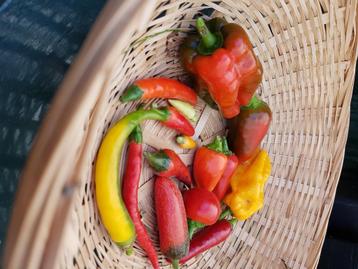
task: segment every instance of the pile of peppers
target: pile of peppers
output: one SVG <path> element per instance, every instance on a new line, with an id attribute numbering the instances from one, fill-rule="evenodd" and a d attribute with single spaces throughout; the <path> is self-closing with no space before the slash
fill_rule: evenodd
<path id="1" fill-rule="evenodd" d="M 260 62 L 253 52 L 253 47 L 244 29 L 237 24 L 229 23 L 218 17 L 205 22 L 201 17 L 196 20 L 196 31 L 187 36 L 180 48 L 180 57 L 184 68 L 195 78 L 196 84 L 194 89 L 174 79 L 159 77 L 138 80 L 129 85 L 120 97 L 120 102 L 147 102 L 157 98 L 166 99 L 168 104 L 162 107 L 153 106 L 146 110 L 142 104 L 136 110 L 125 115 L 112 127 L 108 130 L 99 148 L 95 168 L 95 179 L 96 201 L 102 222 L 112 240 L 130 255 L 133 251 L 132 247 L 135 240 L 146 253 L 154 269 L 160 268 L 158 253 L 142 221 L 138 201 L 142 165 L 145 160 L 154 171 L 154 206 L 156 211 L 160 250 L 175 268 L 226 240 L 232 234 L 235 224 L 239 221 L 245 221 L 262 208 L 264 204 L 264 187 L 270 175 L 271 164 L 268 152 L 261 148 L 261 143 L 268 131 L 272 118 L 272 113 L 268 104 L 254 94 L 261 82 L 263 71 Z M 165 147 L 143 153 L 143 136 L 140 125 L 145 120 L 155 120 L 178 133 L 174 141 L 183 151 L 195 151 L 191 169 L 186 165 L 174 150 Z M 198 101 L 198 96 L 210 106 L 218 109 L 227 121 L 228 131 L 226 136 L 216 136 L 199 148 L 194 138 L 195 130 L 192 124 L 197 120 L 195 106 Z M 123 178 L 121 178 L 121 158 L 124 145 L 128 142 Z"/>

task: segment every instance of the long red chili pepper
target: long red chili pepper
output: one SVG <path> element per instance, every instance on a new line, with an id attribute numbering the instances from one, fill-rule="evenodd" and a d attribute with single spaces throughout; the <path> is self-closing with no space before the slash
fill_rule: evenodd
<path id="1" fill-rule="evenodd" d="M 178 110 L 171 106 L 170 105 L 167 109 L 169 113 L 169 116 L 167 120 L 161 122 L 161 123 L 169 128 L 176 130 L 187 136 L 193 136 L 195 132 L 194 128 L 193 127 L 190 123 Z"/>
<path id="2" fill-rule="evenodd" d="M 150 166 L 156 171 L 159 176 L 166 177 L 175 177 L 181 181 L 186 184 L 191 185 L 192 181 L 191 175 L 189 170 L 186 165 L 185 165 L 177 154 L 173 151 L 169 149 L 164 149 L 159 151 L 151 153 L 146 151 L 144 154 Z"/>
<path id="3" fill-rule="evenodd" d="M 128 156 L 123 180 L 122 193 L 123 199 L 129 214 L 134 224 L 137 235 L 138 244 L 144 249 L 147 254 L 150 261 L 155 269 L 159 269 L 158 257 L 154 247 L 148 234 L 141 220 L 140 213 L 138 207 L 138 189 L 141 171 L 142 163 L 142 137 L 141 130 L 139 126 L 137 126 L 132 133 L 129 139 L 128 153 L 127 156 Z"/>
<path id="4" fill-rule="evenodd" d="M 184 258 L 180 259 L 180 265 L 186 262 L 192 258 L 217 245 L 224 241 L 231 233 L 234 225 L 238 221 L 235 219 L 229 220 L 223 219 L 214 224 L 215 225 L 208 226 L 204 228 L 194 235 L 193 239 L 191 240 L 190 245 L 189 252 Z"/>
<path id="5" fill-rule="evenodd" d="M 190 88 L 184 84 L 176 80 L 167 78 L 149 78 L 136 81 L 126 89 L 120 98 L 121 102 L 127 102 L 137 100 L 145 100 L 155 98 L 176 99 L 187 102 L 193 105 L 197 104 L 197 97 L 195 92 Z"/>
<path id="6" fill-rule="evenodd" d="M 228 159 L 226 167 L 222 176 L 220 180 L 215 187 L 216 188 L 212 191 L 217 197 L 220 202 L 224 197 L 228 190 L 230 185 L 230 180 L 235 170 L 238 165 L 238 159 L 235 154 L 228 156 Z"/>

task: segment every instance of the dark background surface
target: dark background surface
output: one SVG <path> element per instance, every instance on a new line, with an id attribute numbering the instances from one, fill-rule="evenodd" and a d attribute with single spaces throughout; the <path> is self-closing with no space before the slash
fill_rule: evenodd
<path id="1" fill-rule="evenodd" d="M 23 166 L 35 134 L 53 96 L 66 71 L 79 49 L 85 37 L 106 0 L 88 0 L 84 1 L 72 0 L 61 1 L 51 0 L 0 0 L 0 253 L 4 243 L 5 235 L 20 171 Z M 351 123 L 343 170 L 320 262 L 319 268 L 358 268 L 358 183 L 356 175 L 358 174 L 358 137 L 353 135 L 358 133 L 358 92 L 356 79 L 354 94 L 351 107 Z"/>

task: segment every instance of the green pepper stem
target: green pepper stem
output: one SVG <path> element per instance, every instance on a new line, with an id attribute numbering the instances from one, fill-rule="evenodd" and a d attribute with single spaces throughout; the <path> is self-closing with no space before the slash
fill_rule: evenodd
<path id="1" fill-rule="evenodd" d="M 230 223 L 232 227 L 234 227 L 238 221 L 236 218 L 233 218 L 227 221 L 231 222 Z"/>
<path id="2" fill-rule="evenodd" d="M 179 260 L 177 259 L 173 259 L 172 261 L 172 265 L 174 269 L 179 269 Z"/>
<path id="3" fill-rule="evenodd" d="M 200 17 L 196 20 L 196 26 L 197 30 L 201 37 L 203 43 L 206 48 L 211 48 L 217 44 L 217 37 L 212 33 L 210 31 L 205 23 L 204 19 Z"/>
<path id="4" fill-rule="evenodd" d="M 167 171 L 171 161 L 167 154 L 166 153 L 162 151 L 157 151 L 159 152 L 144 152 L 144 155 L 149 164 L 156 172 L 160 172 Z"/>
<path id="5" fill-rule="evenodd" d="M 188 231 L 190 241 L 191 240 L 193 236 L 197 231 L 198 230 L 204 227 L 205 227 L 205 225 L 199 222 L 191 220 L 192 219 L 188 219 L 188 228 L 189 226 Z"/>
<path id="6" fill-rule="evenodd" d="M 131 134 L 130 133 L 129 141 L 133 141 L 137 144 L 141 144 L 143 139 L 142 138 L 142 132 L 140 126 L 141 125 L 137 125 L 133 130 Z"/>
<path id="7" fill-rule="evenodd" d="M 213 142 L 207 145 L 206 147 L 217 152 L 222 153 L 226 155 L 230 155 L 233 153 L 229 150 L 226 138 L 221 136 L 216 136 Z"/>
<path id="8" fill-rule="evenodd" d="M 228 208 L 227 208 L 223 211 L 222 212 L 219 218 L 221 220 L 227 217 L 227 216 L 231 216 L 232 214 L 231 210 Z"/>
<path id="9" fill-rule="evenodd" d="M 131 244 L 129 247 L 125 248 L 125 252 L 127 256 L 131 256 L 134 252 L 134 250 Z"/>
<path id="10" fill-rule="evenodd" d="M 260 106 L 263 102 L 261 99 L 259 99 L 255 94 L 251 99 L 248 105 L 240 107 L 242 108 L 240 109 L 252 109 L 254 110 Z"/>
<path id="11" fill-rule="evenodd" d="M 121 102 L 124 103 L 132 101 L 139 100 L 142 96 L 144 92 L 137 86 L 134 83 L 127 88 L 121 96 L 120 99 Z"/>

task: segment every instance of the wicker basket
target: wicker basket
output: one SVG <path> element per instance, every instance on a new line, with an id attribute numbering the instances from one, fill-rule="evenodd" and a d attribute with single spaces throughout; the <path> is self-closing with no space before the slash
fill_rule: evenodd
<path id="1" fill-rule="evenodd" d="M 135 107 L 136 103 L 122 105 L 117 98 L 127 85 L 139 78 L 161 75 L 186 80 L 187 76 L 178 62 L 178 45 L 186 34 L 174 29 L 187 31 L 197 15 L 222 16 L 243 26 L 247 31 L 264 68 L 264 79 L 258 94 L 273 107 L 273 120 L 271 128 L 263 143 L 263 147 L 268 150 L 273 162 L 272 174 L 266 187 L 264 208 L 250 219 L 237 225 L 233 235 L 223 244 L 188 262 L 188 268 L 315 268 L 317 264 L 334 198 L 343 159 L 349 121 L 349 112 L 357 53 L 357 0 L 230 0 L 216 1 L 154 0 L 150 1 L 130 0 L 124 1 L 112 0 L 107 4 L 61 87 L 36 139 L 21 180 L 8 235 L 5 256 L 5 268 L 150 268 L 142 249 L 135 247 L 135 255 L 128 257 L 112 243 L 100 220 L 94 197 L 93 163 L 103 135 L 114 122 Z M 145 165 L 142 175 L 139 200 L 144 222 L 159 250 L 152 198 L 152 171 Z M 196 137 L 204 144 L 214 136 L 224 130 L 224 122 L 218 113 L 201 102 L 196 107 L 200 116 L 196 126 Z M 146 147 L 162 148 L 167 147 L 176 150 L 187 163 L 191 162 L 192 152 L 180 151 L 173 141 L 173 132 L 153 122 L 143 124 Z M 161 265 L 168 267 L 164 257 L 160 256 Z"/>

